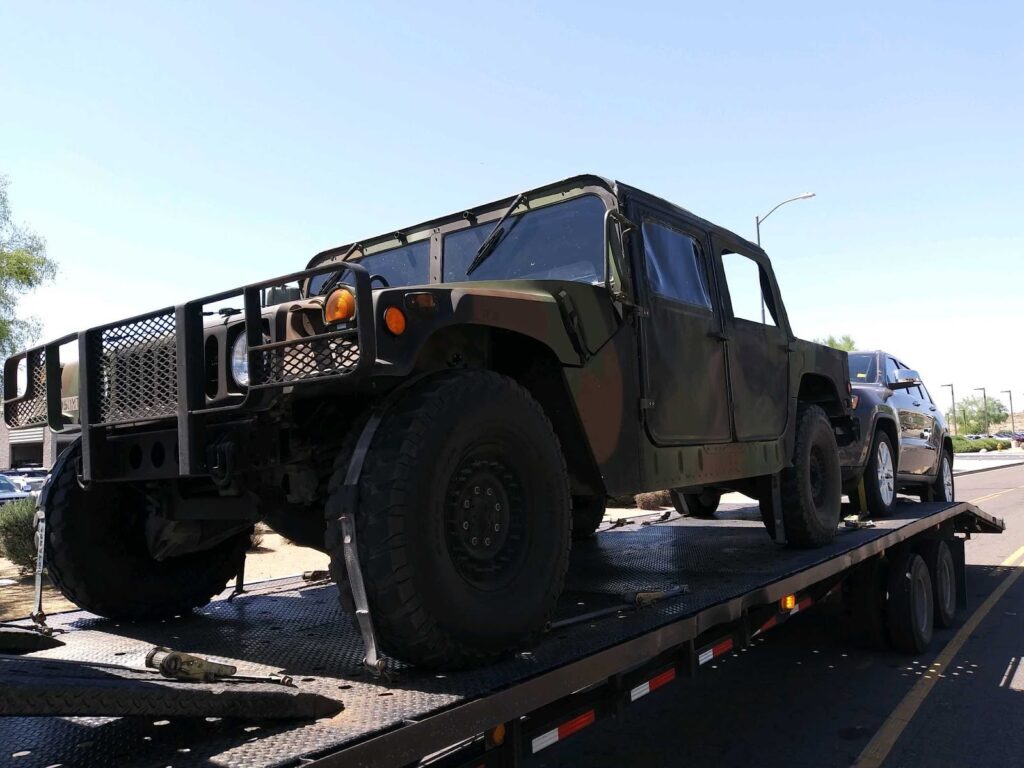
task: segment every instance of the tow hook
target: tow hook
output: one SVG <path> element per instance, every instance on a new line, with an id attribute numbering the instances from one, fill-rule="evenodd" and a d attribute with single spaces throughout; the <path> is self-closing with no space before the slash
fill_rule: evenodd
<path id="1" fill-rule="evenodd" d="M 210 455 L 209 465 L 210 475 L 215 485 L 222 489 L 231 485 L 237 463 L 236 458 L 236 447 L 234 442 L 224 442 L 210 448 Z"/>

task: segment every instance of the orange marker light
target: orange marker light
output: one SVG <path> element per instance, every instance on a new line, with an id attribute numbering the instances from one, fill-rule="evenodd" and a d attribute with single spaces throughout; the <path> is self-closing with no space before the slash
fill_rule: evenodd
<path id="1" fill-rule="evenodd" d="M 356 304 L 354 294 L 347 288 L 338 288 L 330 293 L 324 305 L 324 318 L 327 323 L 335 323 L 353 319 L 356 312 Z"/>
<path id="2" fill-rule="evenodd" d="M 397 307 L 392 306 L 387 308 L 384 312 L 384 323 L 390 333 L 397 336 L 403 334 L 406 329 L 406 318 L 403 312 Z"/>
<path id="3" fill-rule="evenodd" d="M 780 600 L 780 605 L 783 610 L 792 610 L 796 605 L 796 596 L 791 594 L 786 596 Z"/>

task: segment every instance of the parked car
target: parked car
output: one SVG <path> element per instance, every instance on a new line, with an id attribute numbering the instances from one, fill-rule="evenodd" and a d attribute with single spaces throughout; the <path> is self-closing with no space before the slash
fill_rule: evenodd
<path id="1" fill-rule="evenodd" d="M 49 473 L 47 469 L 36 467 L 28 467 L 24 468 L 15 468 L 3 473 L 15 486 L 18 490 L 34 496 L 38 496 L 42 488 L 45 483 Z"/>
<path id="2" fill-rule="evenodd" d="M 5 476 L 0 475 L 0 505 L 10 502 L 29 497 L 29 493 L 19 490 L 12 481 Z"/>
<path id="3" fill-rule="evenodd" d="M 855 415 L 860 425 L 860 440 L 840 448 L 844 487 L 851 501 L 859 507 L 863 501 L 871 514 L 882 517 L 892 512 L 898 491 L 919 494 L 923 500 L 953 501 L 954 493 L 952 442 L 941 410 L 934 402 L 918 373 L 885 351 L 856 351 L 849 354 L 849 363 Z M 859 480 L 864 477 L 864 500 L 860 498 Z"/>

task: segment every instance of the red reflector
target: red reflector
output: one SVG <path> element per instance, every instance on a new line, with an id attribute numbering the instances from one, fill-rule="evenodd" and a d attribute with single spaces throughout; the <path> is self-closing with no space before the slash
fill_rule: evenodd
<path id="1" fill-rule="evenodd" d="M 731 638 L 729 638 L 714 646 L 712 650 L 713 656 L 717 657 L 729 651 L 733 648 L 733 642 Z"/>
<path id="2" fill-rule="evenodd" d="M 674 668 L 665 671 L 650 679 L 649 684 L 650 691 L 652 691 L 674 680 L 676 676 L 676 672 Z"/>
<path id="3" fill-rule="evenodd" d="M 595 722 L 595 710 L 589 710 L 583 714 L 563 724 L 558 727 L 558 739 L 563 739 L 574 733 L 579 731 Z"/>

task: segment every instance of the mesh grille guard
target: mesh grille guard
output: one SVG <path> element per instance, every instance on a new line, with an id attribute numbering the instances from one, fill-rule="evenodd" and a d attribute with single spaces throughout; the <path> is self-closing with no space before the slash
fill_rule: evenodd
<path id="1" fill-rule="evenodd" d="M 105 479 L 100 453 L 108 427 L 172 419 L 176 419 L 179 475 L 198 475 L 207 473 L 201 420 L 210 416 L 259 408 L 281 388 L 353 377 L 372 365 L 377 357 L 371 288 L 367 271 L 357 264 L 332 263 L 256 283 L 74 334 L 10 357 L 4 366 L 4 418 L 11 428 L 46 425 L 58 432 L 66 427 L 61 408 L 61 346 L 77 341 L 79 353 L 79 404 L 82 433 L 82 475 L 84 480 Z M 263 338 L 262 290 L 341 270 L 353 277 L 357 308 L 357 327 L 271 343 Z M 239 403 L 208 408 L 205 391 L 204 306 L 242 296 L 251 382 Z M 17 394 L 17 369 L 24 359 L 28 374 L 26 392 Z"/>

